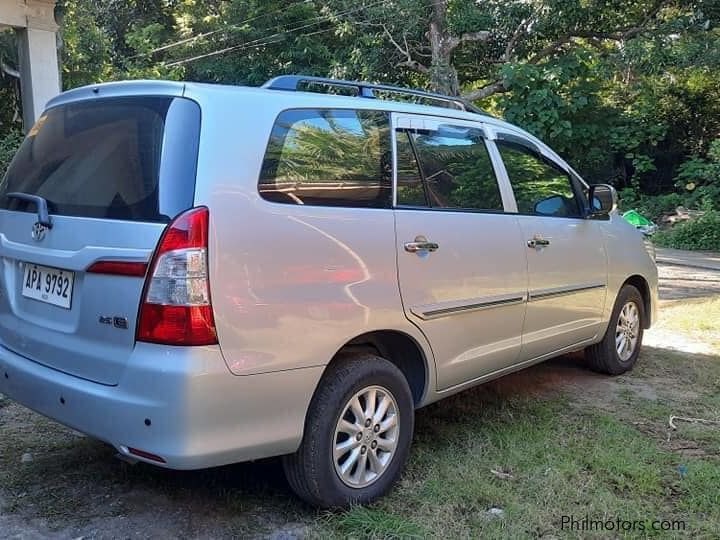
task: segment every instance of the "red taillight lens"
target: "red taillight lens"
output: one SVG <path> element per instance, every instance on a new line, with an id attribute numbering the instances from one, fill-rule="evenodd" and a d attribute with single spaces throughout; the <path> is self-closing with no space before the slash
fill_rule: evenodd
<path id="1" fill-rule="evenodd" d="M 145 303 L 142 310 L 138 333 L 138 340 L 171 345 L 205 345 L 217 343 L 212 309 L 210 305 L 194 306 L 186 306 L 164 305 Z"/>
<path id="2" fill-rule="evenodd" d="M 155 252 L 147 280 L 138 323 L 137 340 L 172 345 L 205 345 L 218 343 L 210 297 L 207 257 L 209 210 L 200 206 L 180 215 L 166 229 Z"/>
<path id="3" fill-rule="evenodd" d="M 140 262 L 118 261 L 97 261 L 88 268 L 86 272 L 91 273 L 112 275 L 116 275 L 136 277 L 144 277 L 148 267 L 147 263 Z"/>

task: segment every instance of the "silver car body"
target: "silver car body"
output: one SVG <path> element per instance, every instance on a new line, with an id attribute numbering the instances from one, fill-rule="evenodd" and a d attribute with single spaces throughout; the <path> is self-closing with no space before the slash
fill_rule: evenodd
<path id="1" fill-rule="evenodd" d="M 176 347 L 135 341 L 134 333 L 143 280 L 84 274 L 92 262 L 109 256 L 148 262 L 166 225 L 59 216 L 42 244 L 29 237 L 37 216 L 31 212 L 0 211 L 0 392 L 48 417 L 107 442 L 127 456 L 131 447 L 162 457 L 167 468 L 194 469 L 294 452 L 301 441 L 307 407 L 327 365 L 345 345 L 371 333 L 391 333 L 415 344 L 423 361 L 416 369 L 413 388 L 417 407 L 540 361 L 599 341 L 605 333 L 617 293 L 629 279 L 644 292 L 650 322 L 657 318 L 657 270 L 641 234 L 614 212 L 608 221 L 519 215 L 505 168 L 493 141 L 503 132 L 532 142 L 550 161 L 576 175 L 556 153 L 525 131 L 493 117 L 439 107 L 311 93 L 200 84 L 140 81 L 87 87 L 64 93 L 49 103 L 48 109 L 99 97 L 156 95 L 184 97 L 200 106 L 201 120 L 194 205 L 210 208 L 209 262 L 211 291 L 219 345 Z M 350 208 L 277 204 L 262 199 L 258 192 L 258 178 L 273 124 L 283 110 L 305 108 L 366 109 L 391 112 L 392 126 L 431 126 L 439 121 L 482 129 L 501 189 L 504 213 L 442 212 L 412 209 Z M 76 271 L 74 308 L 54 318 L 44 305 L 19 295 L 24 264 L 38 264 Z M 421 257 L 402 248 L 421 235 L 441 246 L 438 251 Z M 107 313 L 127 318 L 129 332 L 97 324 L 97 316 Z M 528 249 L 527 241 L 539 236 L 553 240 L 546 249 Z"/>

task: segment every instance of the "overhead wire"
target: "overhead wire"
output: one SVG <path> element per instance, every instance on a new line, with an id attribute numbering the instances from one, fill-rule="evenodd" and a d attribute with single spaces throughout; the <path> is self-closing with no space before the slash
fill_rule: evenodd
<path id="1" fill-rule="evenodd" d="M 390 0 L 379 0 L 365 5 L 353 8 L 339 13 L 319 16 L 302 21 L 300 22 L 307 23 L 277 33 L 252 40 L 244 43 L 205 53 L 187 58 L 166 63 L 161 63 L 166 67 L 172 67 L 223 54 L 233 51 L 238 51 L 249 49 L 258 48 L 268 44 L 274 43 L 273 39 L 282 37 L 304 29 L 312 27 L 337 17 L 348 15 L 387 3 Z M 332 30 L 328 29 L 317 33 L 319 33 Z M 280 28 L 279 24 L 272 28 Z"/>
<path id="2" fill-rule="evenodd" d="M 196 41 L 212 35 L 240 28 L 251 22 L 279 13 L 300 5 L 312 2 L 312 0 L 301 0 L 278 9 L 269 12 L 254 16 L 237 23 L 232 24 L 222 28 L 202 33 L 180 40 L 165 44 L 146 52 L 129 57 L 134 58 L 151 55 L 182 45 Z"/>

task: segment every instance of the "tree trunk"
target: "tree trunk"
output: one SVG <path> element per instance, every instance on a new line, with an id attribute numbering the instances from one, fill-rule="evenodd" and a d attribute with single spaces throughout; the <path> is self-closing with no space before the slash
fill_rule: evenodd
<path id="1" fill-rule="evenodd" d="M 446 27 L 446 16 L 449 3 L 445 0 L 434 3 L 429 32 L 429 38 L 431 47 L 430 84 L 432 90 L 437 93 L 455 96 L 459 95 L 459 84 L 457 71 L 451 61 L 453 48 Z"/>

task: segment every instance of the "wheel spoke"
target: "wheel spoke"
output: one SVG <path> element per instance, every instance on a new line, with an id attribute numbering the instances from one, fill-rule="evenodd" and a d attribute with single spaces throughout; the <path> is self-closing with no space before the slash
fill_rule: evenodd
<path id="1" fill-rule="evenodd" d="M 334 456 L 337 461 L 344 456 L 348 451 L 360 446 L 361 442 L 352 437 L 342 442 L 335 445 L 334 452 Z"/>
<path id="2" fill-rule="evenodd" d="M 387 452 L 391 452 L 395 449 L 396 442 L 394 439 L 390 439 L 378 438 L 377 441 L 378 444 L 377 449 Z"/>
<path id="3" fill-rule="evenodd" d="M 382 395 L 379 405 L 373 417 L 373 423 L 377 423 L 381 421 L 384 417 L 391 403 L 390 399 L 386 396 Z"/>
<path id="4" fill-rule="evenodd" d="M 620 356 L 623 357 L 627 340 L 626 336 L 622 333 L 620 344 L 617 350 Z"/>
<path id="5" fill-rule="evenodd" d="M 344 462 L 340 466 L 340 470 L 341 474 L 344 478 L 348 479 L 350 478 L 349 474 L 352 469 L 353 465 L 357 462 L 361 454 L 359 446 L 352 450 L 352 451 Z"/>
<path id="6" fill-rule="evenodd" d="M 364 412 L 365 414 L 365 418 L 372 418 L 375 412 L 376 406 L 377 392 L 375 389 L 371 389 L 366 393 L 365 400 L 366 404 Z"/>
<path id="7" fill-rule="evenodd" d="M 355 423 L 362 424 L 364 417 L 364 412 L 359 400 L 356 395 L 351 401 L 349 405 L 350 409 L 355 417 Z"/>
<path id="8" fill-rule="evenodd" d="M 347 434 L 351 437 L 354 437 L 358 432 L 362 430 L 362 424 L 358 423 L 352 423 L 344 419 L 341 419 L 338 425 L 337 431 L 343 433 Z"/>
<path id="9" fill-rule="evenodd" d="M 387 419 L 380 423 L 380 429 L 378 434 L 382 434 L 389 430 L 397 425 L 397 416 L 393 414 L 387 418 Z"/>
<path id="10" fill-rule="evenodd" d="M 368 457 L 367 452 L 364 454 L 360 454 L 357 467 L 351 477 L 351 480 L 356 483 L 362 483 L 364 479 L 367 468 Z"/>
<path id="11" fill-rule="evenodd" d="M 368 460 L 369 468 L 373 473 L 378 474 L 382 472 L 383 466 L 378 457 L 375 450 L 370 450 L 368 453 Z"/>

